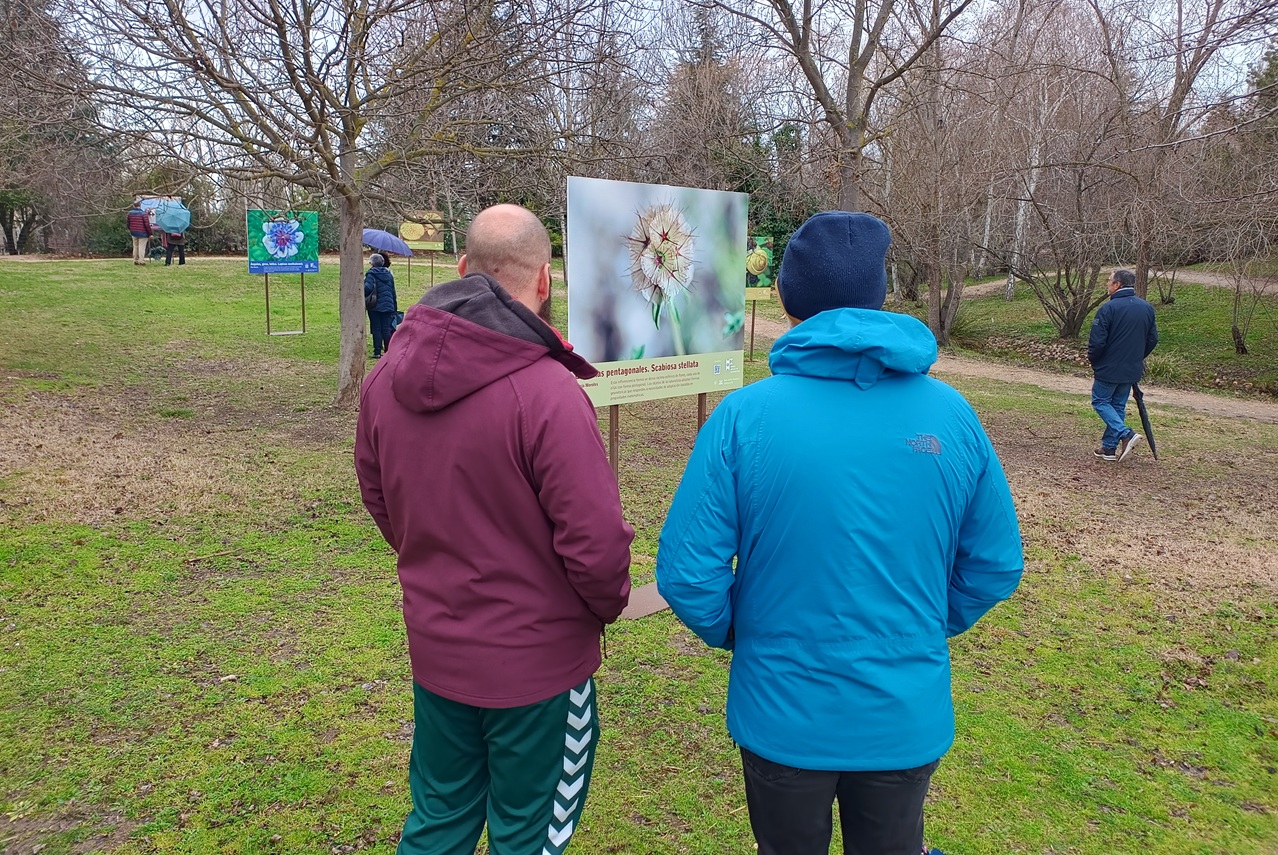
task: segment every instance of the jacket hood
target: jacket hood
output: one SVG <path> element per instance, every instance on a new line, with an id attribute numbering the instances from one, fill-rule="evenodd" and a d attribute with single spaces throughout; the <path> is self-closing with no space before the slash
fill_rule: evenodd
<path id="1" fill-rule="evenodd" d="M 384 283 L 391 280 L 392 276 L 390 270 L 384 267 L 369 267 L 366 275 L 370 275 L 375 279 Z"/>
<path id="2" fill-rule="evenodd" d="M 935 338 L 927 326 L 911 316 L 882 310 L 843 308 L 821 312 L 777 338 L 770 355 L 770 366 L 773 373 L 855 381 L 864 390 L 889 373 L 926 374 L 937 358 L 937 346 Z"/>
<path id="3" fill-rule="evenodd" d="M 543 358 L 554 358 L 580 379 L 589 379 L 599 372 L 573 351 L 556 330 L 508 294 L 497 282 L 482 274 L 474 274 L 433 287 L 419 303 L 409 308 L 394 335 L 393 344 L 374 371 L 388 371 L 395 399 L 413 412 L 437 411 Z"/>

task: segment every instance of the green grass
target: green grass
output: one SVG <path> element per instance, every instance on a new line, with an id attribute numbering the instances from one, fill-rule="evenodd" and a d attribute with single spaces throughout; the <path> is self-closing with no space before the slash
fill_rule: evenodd
<path id="1" fill-rule="evenodd" d="M 362 509 L 350 464 L 352 414 L 331 411 L 337 336 L 335 266 L 307 279 L 307 336 L 265 337 L 261 283 L 236 263 L 196 260 L 179 270 L 112 262 L 0 263 L 0 618 L 0 851 L 144 853 L 391 853 L 406 808 L 411 686 L 393 557 Z M 1166 465 L 1101 470 L 1024 436 L 1084 437 L 1095 431 L 1085 401 L 990 380 L 963 386 L 996 439 L 1016 492 L 1027 544 L 1027 575 L 1018 595 L 953 644 L 958 740 L 935 778 L 928 810 L 928 840 L 952 855 L 1023 853 L 1273 853 L 1278 841 L 1278 618 L 1272 588 L 1249 581 L 1205 582 L 1208 566 L 1232 567 L 1278 554 L 1274 505 L 1278 427 L 1167 411 Z M 737 755 L 722 723 L 729 654 L 706 650 L 668 614 L 612 626 L 599 679 L 603 733 L 586 820 L 570 852 L 719 853 L 753 851 Z M 622 490 L 627 516 L 636 527 L 634 581 L 649 582 L 661 523 L 695 433 L 695 401 L 673 399 L 622 408 Z M 1149 531 L 1127 540 L 1109 521 L 1113 502 Z M 280 326 L 292 322 L 284 276 L 271 295 Z M 1192 585 L 1168 569 L 1174 556 L 1186 556 Z M 762 355 L 747 366 L 750 381 L 767 373 Z M 51 296 L 60 313 L 33 309 Z"/>

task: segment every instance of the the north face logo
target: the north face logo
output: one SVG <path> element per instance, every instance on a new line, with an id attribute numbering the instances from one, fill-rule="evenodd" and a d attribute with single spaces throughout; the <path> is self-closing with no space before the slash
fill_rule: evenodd
<path id="1" fill-rule="evenodd" d="M 938 438 L 929 434 L 919 434 L 916 438 L 905 440 L 914 452 L 940 455 L 942 452 L 941 444 Z"/>

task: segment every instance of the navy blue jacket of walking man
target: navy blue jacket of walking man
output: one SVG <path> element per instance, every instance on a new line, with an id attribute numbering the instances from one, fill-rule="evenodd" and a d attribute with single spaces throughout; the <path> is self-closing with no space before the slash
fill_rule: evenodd
<path id="1" fill-rule="evenodd" d="M 1093 369 L 1092 405 L 1105 425 L 1100 447 L 1093 452 L 1096 457 L 1108 461 L 1123 461 L 1143 439 L 1142 435 L 1126 426 L 1126 404 L 1132 388 L 1143 376 L 1145 358 L 1155 349 L 1158 339 L 1155 312 L 1151 304 L 1135 295 L 1133 273 L 1128 270 L 1116 270 L 1106 284 L 1110 299 L 1097 310 L 1089 335 L 1088 357 Z"/>
<path id="2" fill-rule="evenodd" d="M 890 234 L 884 222 L 864 213 L 826 212 L 809 219 L 791 236 L 781 264 L 777 291 L 794 327 L 777 340 L 770 354 L 771 376 L 728 395 L 701 429 L 660 538 L 656 570 L 658 588 L 679 618 L 709 645 L 733 650 L 727 698 L 727 728 L 740 748 L 750 820 L 760 855 L 827 855 L 832 835 L 832 804 L 839 801 L 845 853 L 859 855 L 920 855 L 923 837 L 923 806 L 932 773 L 956 736 L 947 638 L 962 633 L 1017 587 L 1023 566 L 1019 527 L 1004 471 L 974 410 L 955 389 L 926 375 L 937 356 L 936 339 L 924 324 L 909 315 L 883 311 Z"/>

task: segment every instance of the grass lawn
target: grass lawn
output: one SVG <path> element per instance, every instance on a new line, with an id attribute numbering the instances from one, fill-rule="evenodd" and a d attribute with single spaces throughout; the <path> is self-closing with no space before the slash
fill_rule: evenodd
<path id="1" fill-rule="evenodd" d="M 392 853 L 408 802 L 406 765 L 411 736 L 411 684 L 393 558 L 361 506 L 351 463 L 354 414 L 332 410 L 337 339 L 335 263 L 307 279 L 307 335 L 266 337 L 261 278 L 246 275 L 243 262 L 192 259 L 184 268 L 135 267 L 128 261 L 0 262 L 0 853 Z M 1099 427 L 1083 398 L 976 378 L 962 384 L 993 437 L 1014 489 L 1026 544 L 1027 573 L 1018 594 L 952 645 L 958 740 L 936 775 L 928 808 L 928 842 L 952 854 L 1275 853 L 1278 840 L 1278 426 L 1163 408 L 1159 464 L 1142 455 L 1119 467 L 1095 462 L 1087 452 Z M 753 851 L 737 755 L 722 722 L 729 654 L 708 651 L 668 613 L 611 627 L 599 685 L 603 734 L 586 818 L 569 851 L 581 853 L 729 853 Z M 622 499 L 636 531 L 634 581 L 651 581 L 657 535 L 696 431 L 692 398 L 622 407 Z M 1212 296 L 1184 286 L 1172 307 L 1159 307 L 1165 348 L 1194 366 L 1225 358 L 1191 343 L 1214 315 Z M 272 277 L 272 327 L 301 326 L 297 277 Z M 1012 313 L 1031 311 L 1024 298 L 972 302 L 976 315 L 1022 330 Z M 767 372 L 763 356 L 747 366 L 752 381 Z M 414 265 L 415 291 L 429 278 Z"/>

